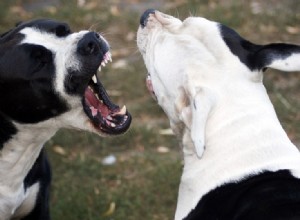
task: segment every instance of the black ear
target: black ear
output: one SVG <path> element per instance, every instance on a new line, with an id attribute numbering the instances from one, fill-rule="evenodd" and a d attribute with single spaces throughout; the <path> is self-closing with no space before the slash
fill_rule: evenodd
<path id="1" fill-rule="evenodd" d="M 18 21 L 15 25 L 15 27 L 17 27 L 21 25 L 22 23 L 23 25 L 23 21 Z"/>
<path id="2" fill-rule="evenodd" d="M 244 63 L 250 70 L 255 71 L 262 71 L 268 68 L 272 68 L 284 71 L 300 71 L 300 46 L 296 45 L 279 43 L 275 44 L 263 45 L 257 45 L 243 38 L 236 32 L 232 29 L 224 25 L 220 25 L 220 29 L 221 35 L 224 41 L 232 53 L 238 57 L 242 63 Z"/>
<path id="3" fill-rule="evenodd" d="M 4 37 L 6 35 L 12 31 L 14 29 L 10 29 L 10 30 L 4 33 L 0 34 L 0 38 Z M 16 27 L 17 27 L 23 23 L 24 22 L 20 21 L 16 23 L 15 26 Z"/>
<path id="4" fill-rule="evenodd" d="M 300 46 L 289 44 L 277 43 L 279 44 L 271 44 L 263 46 L 253 54 L 251 55 L 254 66 L 256 66 L 255 70 L 262 70 L 266 68 L 271 68 L 280 70 L 285 71 L 300 71 Z"/>

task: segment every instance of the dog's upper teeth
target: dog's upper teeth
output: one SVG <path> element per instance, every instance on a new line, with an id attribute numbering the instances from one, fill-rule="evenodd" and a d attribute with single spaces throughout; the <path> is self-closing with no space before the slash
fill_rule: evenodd
<path id="1" fill-rule="evenodd" d="M 101 64 L 104 68 L 106 65 L 104 61 L 103 60 Z"/>
<path id="2" fill-rule="evenodd" d="M 108 64 L 108 61 L 112 62 L 112 56 L 110 52 L 107 52 L 105 55 L 105 59 Z"/>
<path id="3" fill-rule="evenodd" d="M 100 73 L 101 69 L 101 64 L 98 69 Z"/>
<path id="4" fill-rule="evenodd" d="M 97 84 L 97 79 L 96 75 L 93 75 L 92 79 L 95 84 Z"/>

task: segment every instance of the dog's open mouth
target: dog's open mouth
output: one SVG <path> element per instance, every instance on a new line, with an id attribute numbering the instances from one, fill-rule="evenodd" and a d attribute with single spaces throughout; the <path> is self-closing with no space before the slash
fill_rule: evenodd
<path id="1" fill-rule="evenodd" d="M 131 121 L 131 116 L 128 112 L 125 106 L 121 108 L 113 103 L 110 99 L 106 91 L 101 83 L 98 79 L 97 75 L 95 74 L 90 81 L 87 88 L 85 89 L 83 101 L 83 107 L 85 112 L 91 121 L 93 125 L 97 130 L 110 135 L 115 135 L 123 133 L 129 128 Z M 99 69 L 103 66 L 109 61 L 111 61 L 111 56 L 108 51 L 104 56 L 104 57 Z"/>

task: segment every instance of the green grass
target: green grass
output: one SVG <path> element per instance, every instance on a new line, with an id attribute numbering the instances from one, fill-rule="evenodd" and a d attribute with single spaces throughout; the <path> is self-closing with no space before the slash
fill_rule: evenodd
<path id="1" fill-rule="evenodd" d="M 18 21 L 44 17 L 49 17 L 68 22 L 73 30 L 90 29 L 102 32 L 111 44 L 114 62 L 101 72 L 100 77 L 106 88 L 112 96 L 113 101 L 121 105 L 125 104 L 133 116 L 133 122 L 131 128 L 126 134 L 116 137 L 104 138 L 85 132 L 66 130 L 59 131 L 46 145 L 53 168 L 53 179 L 51 199 L 51 211 L 53 220 L 139 220 L 171 220 L 174 216 L 179 180 L 182 167 L 179 147 L 175 137 L 161 135 L 158 131 L 169 127 L 169 123 L 163 112 L 151 98 L 146 89 L 144 82 L 147 73 L 136 46 L 135 37 L 127 38 L 129 33 L 135 33 L 138 26 L 140 13 L 147 7 L 144 0 L 144 5 L 139 1 L 131 4 L 120 1 L 96 0 L 87 0 L 87 6 L 79 9 L 75 0 L 61 0 L 59 7 L 49 7 L 32 11 L 25 11 L 21 3 L 32 3 L 38 0 L 30 0 L 18 1 L 0 1 L 0 32 L 6 31 Z M 253 14 L 249 1 L 228 0 L 216 1 L 191 0 L 178 2 L 177 6 L 173 1 L 169 1 L 169 8 L 163 8 L 163 2 L 159 9 L 183 19 L 189 15 L 202 16 L 221 22 L 232 27 L 250 40 L 261 44 L 274 41 L 283 41 L 300 43 L 300 33 L 293 34 L 288 32 L 287 26 L 298 27 L 300 22 L 299 5 L 298 0 L 272 0 L 267 11 L 264 7 L 261 14 Z M 299 73 L 285 74 L 274 71 L 268 71 L 265 75 L 265 83 L 282 123 L 288 134 L 295 143 L 300 143 L 300 101 L 299 97 L 300 87 Z M 104 166 L 101 162 L 104 157 L 113 153 L 117 159 L 116 165 Z M 114 64 L 123 59 L 128 63 L 123 69 L 114 68 Z M 159 146 L 170 148 L 170 152 L 164 154 L 156 152 Z M 113 202 L 116 206 L 115 210 L 109 215 L 105 214 Z M 63 155 L 54 151 L 59 146 L 67 153 Z M 138 3 L 140 12 L 134 8 Z M 262 4 L 268 1 L 258 1 Z"/>

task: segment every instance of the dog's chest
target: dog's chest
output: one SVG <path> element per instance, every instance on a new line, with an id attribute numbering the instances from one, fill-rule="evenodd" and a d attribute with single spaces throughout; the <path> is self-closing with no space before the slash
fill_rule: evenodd
<path id="1" fill-rule="evenodd" d="M 19 190 L 15 191 L 14 192 L 8 189 L 4 189 L 3 186 L 0 190 L 0 194 L 2 199 L 0 201 L 0 219 L 3 220 L 14 218 L 12 219 L 18 219 L 30 213 L 33 209 L 35 205 L 37 196 L 39 191 L 39 183 L 37 183 L 24 190 L 24 186 L 20 186 Z"/>

